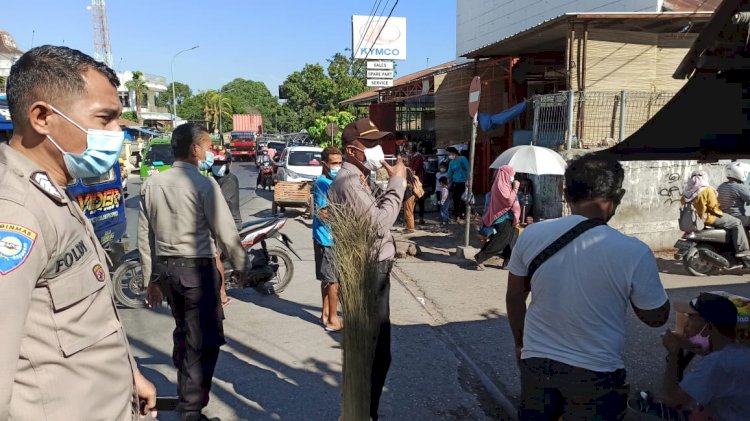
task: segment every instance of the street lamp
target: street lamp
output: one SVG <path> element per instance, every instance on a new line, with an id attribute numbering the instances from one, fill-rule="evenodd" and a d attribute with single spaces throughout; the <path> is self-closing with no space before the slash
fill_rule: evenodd
<path id="1" fill-rule="evenodd" d="M 180 51 L 174 55 L 171 61 L 171 65 L 172 91 L 173 96 L 172 101 L 173 108 L 172 109 L 172 131 L 175 127 L 176 107 L 176 101 L 175 84 L 173 68 L 174 62 L 177 57 L 178 56 L 183 53 L 189 51 L 199 48 L 199 45 L 196 45 L 190 48 Z"/>

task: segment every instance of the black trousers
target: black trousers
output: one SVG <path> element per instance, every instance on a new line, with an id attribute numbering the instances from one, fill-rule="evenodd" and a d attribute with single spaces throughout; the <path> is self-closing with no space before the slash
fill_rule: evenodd
<path id="1" fill-rule="evenodd" d="M 424 219 L 425 207 L 425 202 L 427 195 L 428 194 L 424 194 L 422 197 L 417 199 L 416 201 L 416 205 L 418 209 L 418 215 L 420 220 Z"/>
<path id="2" fill-rule="evenodd" d="M 546 358 L 529 358 L 521 361 L 520 367 L 522 392 L 519 419 L 526 421 L 555 421 L 562 417 L 567 420 L 623 420 L 627 405 L 628 387 L 625 381 L 626 373 L 623 368 L 612 372 L 596 372 L 572 366 Z"/>
<path id="3" fill-rule="evenodd" d="M 512 217 L 494 226 L 496 234 L 490 237 L 480 251 L 475 257 L 476 261 L 480 264 L 494 256 L 499 255 L 506 259 L 509 259 L 511 254 L 511 249 L 515 235 L 515 231 Z"/>
<path id="4" fill-rule="evenodd" d="M 378 420 L 378 411 L 380 399 L 390 365 L 391 361 L 391 325 L 389 317 L 390 313 L 389 305 L 390 275 L 393 264 L 393 262 L 380 262 L 378 265 L 378 270 L 375 287 L 376 295 L 375 308 L 376 312 L 375 317 L 379 327 L 377 335 L 373 340 L 376 342 L 372 368 L 371 383 L 371 393 L 370 416 L 373 421 Z"/>
<path id="5" fill-rule="evenodd" d="M 454 182 L 451 190 L 453 205 L 453 214 L 455 218 L 461 218 L 465 217 L 466 211 L 466 205 L 461 198 L 466 188 L 466 184 L 463 182 Z"/>
<path id="6" fill-rule="evenodd" d="M 223 313 L 219 298 L 220 278 L 214 259 L 204 259 L 164 258 L 158 264 L 160 286 L 170 306 L 176 325 L 173 335 L 174 344 L 173 353 L 173 360 L 178 372 L 178 382 L 177 389 L 179 400 L 177 410 L 184 413 L 198 413 L 208 404 L 213 375 L 217 363 L 220 346 L 225 343 L 223 328 Z"/>

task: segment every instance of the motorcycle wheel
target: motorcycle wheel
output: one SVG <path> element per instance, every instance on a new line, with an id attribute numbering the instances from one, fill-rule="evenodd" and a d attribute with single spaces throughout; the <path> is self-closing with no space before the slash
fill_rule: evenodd
<path id="1" fill-rule="evenodd" d="M 275 247 L 270 247 L 267 249 L 270 261 L 278 266 L 275 275 L 270 279 L 256 287 L 256 290 L 265 295 L 281 294 L 287 287 L 292 279 L 294 271 L 293 262 L 291 256 L 283 249 Z"/>
<path id="2" fill-rule="evenodd" d="M 145 307 L 146 288 L 145 289 L 141 262 L 137 261 L 128 261 L 119 266 L 112 277 L 114 293 L 116 299 L 119 303 L 128 308 L 141 308 Z"/>
<path id="3" fill-rule="evenodd" d="M 710 276 L 716 274 L 720 269 L 714 265 L 700 257 L 699 249 L 705 249 L 713 252 L 717 252 L 711 246 L 702 245 L 692 249 L 683 257 L 683 264 L 689 274 L 700 277 L 705 276 Z"/>

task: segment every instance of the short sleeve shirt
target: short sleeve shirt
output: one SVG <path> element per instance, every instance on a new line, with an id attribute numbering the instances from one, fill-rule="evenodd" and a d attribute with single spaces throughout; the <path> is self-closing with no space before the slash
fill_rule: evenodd
<path id="1" fill-rule="evenodd" d="M 526 314 L 523 342 L 522 358 L 546 358 L 598 372 L 611 372 L 624 367 L 623 356 L 626 315 L 631 302 L 640 309 L 649 310 L 661 307 L 668 299 L 661 283 L 655 258 L 647 245 L 635 238 L 627 236 L 604 224 L 587 231 L 540 266 L 531 279 L 531 301 Z M 518 276 L 527 276 L 530 263 L 541 251 L 570 229 L 586 218 L 574 215 L 533 224 L 524 229 L 514 248 L 508 268 L 511 273 Z"/>
<path id="2" fill-rule="evenodd" d="M 697 362 L 692 370 L 686 373 L 680 387 L 698 403 L 706 408 L 711 415 L 718 420 L 734 420 L 747 419 L 750 414 L 750 389 L 747 384 L 747 380 L 750 376 L 750 347 L 736 344 L 731 344 L 719 351 L 710 353 Z"/>
<path id="3" fill-rule="evenodd" d="M 326 224 L 322 221 L 318 215 L 318 211 L 326 207 L 327 205 L 327 197 L 328 191 L 333 181 L 324 175 L 318 177 L 314 185 L 313 192 L 314 211 L 313 220 L 313 239 L 318 243 L 324 246 L 333 246 L 333 238 L 328 229 Z"/>

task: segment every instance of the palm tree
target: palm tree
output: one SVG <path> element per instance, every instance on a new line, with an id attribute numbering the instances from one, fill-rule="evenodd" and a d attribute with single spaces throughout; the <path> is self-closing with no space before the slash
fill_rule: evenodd
<path id="1" fill-rule="evenodd" d="M 219 115 L 221 114 L 221 119 L 225 119 L 225 121 L 231 120 L 233 111 L 230 98 L 214 90 L 210 90 L 200 94 L 202 103 L 204 116 L 206 121 L 209 126 L 209 129 L 218 128 L 220 119 Z"/>
<path id="2" fill-rule="evenodd" d="M 136 113 L 138 118 L 139 124 L 143 125 L 143 120 L 141 112 L 141 102 L 142 98 L 146 95 L 149 89 L 142 71 L 134 71 L 133 75 L 131 80 L 125 83 L 126 88 L 135 93 Z"/>

